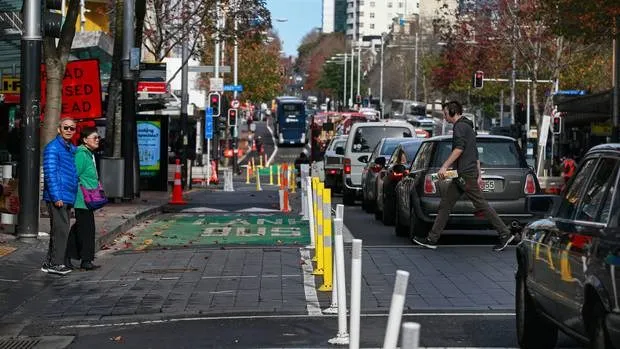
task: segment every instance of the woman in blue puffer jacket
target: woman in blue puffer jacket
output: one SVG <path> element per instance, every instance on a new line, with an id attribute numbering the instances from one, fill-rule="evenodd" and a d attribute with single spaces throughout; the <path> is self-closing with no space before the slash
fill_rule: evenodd
<path id="1" fill-rule="evenodd" d="M 44 185 L 43 199 L 47 204 L 50 217 L 50 239 L 47 258 L 40 270 L 46 272 L 61 275 L 67 275 L 71 270 L 65 266 L 67 240 L 70 229 L 70 211 L 75 202 L 78 188 L 78 177 L 74 159 L 77 148 L 70 142 L 76 130 L 76 123 L 70 118 L 60 120 L 58 131 L 58 136 L 45 146 L 43 157 Z"/>

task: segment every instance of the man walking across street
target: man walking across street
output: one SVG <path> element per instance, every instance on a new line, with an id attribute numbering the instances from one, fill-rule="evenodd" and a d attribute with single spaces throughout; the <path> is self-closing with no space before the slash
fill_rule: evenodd
<path id="1" fill-rule="evenodd" d="M 78 188 L 78 177 L 74 158 L 77 148 L 70 142 L 76 130 L 76 123 L 71 119 L 65 118 L 60 121 L 58 129 L 58 135 L 46 145 L 43 155 L 44 187 L 43 198 L 47 204 L 50 220 L 50 241 L 46 260 L 43 264 L 41 270 L 52 274 L 65 275 L 72 271 L 65 265 L 67 241 L 70 229 L 70 211 L 75 201 Z"/>
<path id="2" fill-rule="evenodd" d="M 445 119 L 453 125 L 453 140 L 452 151 L 439 170 L 438 175 L 441 180 L 445 180 L 448 169 L 455 163 L 458 177 L 450 181 L 445 191 L 442 191 L 438 213 L 432 228 L 426 238 L 415 237 L 412 242 L 431 249 L 435 249 L 441 234 L 445 227 L 452 209 L 458 200 L 464 193 L 473 204 L 477 213 L 483 213 L 490 221 L 493 227 L 499 234 L 499 243 L 492 248 L 496 251 L 501 251 L 507 247 L 514 238 L 507 227 L 483 196 L 480 187 L 482 183 L 480 163 L 476 143 L 476 134 L 471 121 L 462 116 L 462 107 L 459 102 L 453 101 L 444 105 L 443 110 Z"/>

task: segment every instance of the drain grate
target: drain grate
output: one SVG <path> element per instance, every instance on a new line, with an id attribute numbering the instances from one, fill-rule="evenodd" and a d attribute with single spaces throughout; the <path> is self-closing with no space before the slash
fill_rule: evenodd
<path id="1" fill-rule="evenodd" d="M 35 347 L 40 342 L 40 338 L 0 338 L 0 349 L 31 349 Z"/>

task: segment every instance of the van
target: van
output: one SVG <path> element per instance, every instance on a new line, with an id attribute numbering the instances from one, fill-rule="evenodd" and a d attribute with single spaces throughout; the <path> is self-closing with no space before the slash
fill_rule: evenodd
<path id="1" fill-rule="evenodd" d="M 361 198 L 362 190 L 362 172 L 373 150 L 380 141 L 384 138 L 411 137 L 416 137 L 414 127 L 410 124 L 404 121 L 389 120 L 369 123 L 357 123 L 352 126 L 344 150 L 343 169 L 342 173 L 344 186 L 343 191 L 343 202 L 347 205 L 353 205 L 356 199 Z"/>

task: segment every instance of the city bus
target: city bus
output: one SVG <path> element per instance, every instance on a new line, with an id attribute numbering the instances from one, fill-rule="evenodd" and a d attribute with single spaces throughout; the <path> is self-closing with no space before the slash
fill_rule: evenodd
<path id="1" fill-rule="evenodd" d="M 307 142 L 307 133 L 309 128 L 309 124 L 307 118 L 305 102 L 301 99 L 294 97 L 285 96 L 276 98 L 276 111 L 274 121 L 276 137 L 279 145 L 286 144 L 295 144 L 302 145 Z"/>

